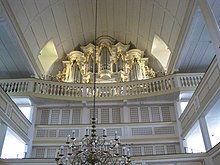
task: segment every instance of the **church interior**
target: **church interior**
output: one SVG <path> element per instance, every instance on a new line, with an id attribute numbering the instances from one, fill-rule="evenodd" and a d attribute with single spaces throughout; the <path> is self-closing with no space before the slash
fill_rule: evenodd
<path id="1" fill-rule="evenodd" d="M 220 0 L 214 0 L 0 0 L 0 165 L 169 165 L 219 165 L 220 157 L 220 28 Z"/>

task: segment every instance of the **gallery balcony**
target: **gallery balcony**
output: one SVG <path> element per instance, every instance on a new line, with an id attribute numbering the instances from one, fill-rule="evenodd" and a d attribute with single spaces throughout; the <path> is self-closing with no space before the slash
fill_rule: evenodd
<path id="1" fill-rule="evenodd" d="M 179 93 L 181 91 L 194 91 L 200 82 L 203 76 L 202 73 L 190 73 L 185 74 L 184 73 L 180 74 L 175 74 L 162 77 L 136 81 L 119 83 L 96 83 L 96 100 L 117 100 L 132 99 L 149 97 L 156 96 Z M 66 83 L 53 81 L 36 79 L 32 78 L 25 79 L 4 79 L 0 80 L 0 84 L 5 92 L 12 96 L 29 96 L 45 98 L 54 99 L 66 100 L 85 101 L 92 101 L 94 88 L 93 84 Z"/>

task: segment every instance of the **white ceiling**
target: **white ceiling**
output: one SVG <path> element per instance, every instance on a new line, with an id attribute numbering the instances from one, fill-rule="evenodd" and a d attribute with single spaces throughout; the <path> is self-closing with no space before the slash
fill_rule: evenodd
<path id="1" fill-rule="evenodd" d="M 85 45 L 94 40 L 95 28 L 94 22 L 95 18 L 95 0 L 59 0 L 55 1 L 43 0 L 8 0 L 9 4 L 22 32 L 30 47 L 34 56 L 37 56 L 40 51 L 49 39 L 53 39 L 59 54 L 61 57 L 64 53 L 68 53 L 80 44 Z M 180 1 L 178 0 L 162 0 L 158 1 L 148 0 L 98 0 L 97 37 L 103 35 L 108 35 L 124 43 L 132 42 L 139 49 L 144 50 L 151 47 L 154 36 L 154 34 L 157 34 L 173 49 L 175 45 L 181 26 L 186 9 L 189 0 Z"/>
<path id="2" fill-rule="evenodd" d="M 215 54 L 214 48 L 204 19 L 202 14 L 199 8 L 196 11 L 195 15 L 193 18 L 187 37 L 186 36 L 185 46 L 184 46 L 180 56 L 183 58 L 181 59 L 180 57 L 179 62 L 179 63 L 177 67 L 178 68 L 180 72 L 185 72 L 183 73 L 190 72 L 205 72 L 208 66 L 207 64 L 212 60 Z"/>
<path id="3" fill-rule="evenodd" d="M 95 0 L 9 0 L 5 1 L 0 1 L 2 8 L 1 17 L 5 20 L 4 24 L 9 29 L 13 29 L 8 34 L 4 32 L 5 28 L 0 28 L 0 36 L 4 46 L 8 43 L 18 42 L 17 47 L 11 48 L 7 48 L 4 52 L 0 53 L 0 62 L 1 72 L 5 70 L 5 75 L 15 76 L 21 70 L 24 75 L 21 74 L 20 77 L 29 76 L 32 74 L 40 74 L 35 61 L 40 51 L 49 40 L 53 40 L 60 59 L 67 53 L 75 49 L 79 44 L 84 45 L 94 40 L 95 36 L 95 27 L 94 23 L 95 17 Z M 108 35 L 123 43 L 127 43 L 132 42 L 138 49 L 150 51 L 155 33 L 162 38 L 168 46 L 172 53 L 174 50 L 183 24 L 191 23 L 184 19 L 188 5 L 194 0 L 98 0 L 97 37 L 103 35 Z M 181 57 L 176 66 L 182 72 L 196 72 L 203 71 L 203 68 L 208 66 L 213 56 L 213 49 L 210 43 L 210 39 L 202 17 L 201 12 L 197 11 L 195 15 L 190 29 L 187 34 L 189 34 L 183 47 Z M 217 3 L 218 0 L 210 1 L 210 3 Z M 9 38 L 15 38 L 15 41 L 10 41 Z M 25 59 L 30 62 L 21 62 Z M 0 51 L 5 50 L 0 47 Z M 5 63 L 4 58 L 8 58 Z M 12 70 L 17 70 L 17 72 L 12 72 Z M 200 61 L 196 60 L 200 57 Z"/>
<path id="4" fill-rule="evenodd" d="M 17 42 L 16 37 L 15 39 L 9 27 L 3 18 L 0 21 L 0 78 L 17 77 L 27 77 L 33 74 L 34 74 L 31 69 L 26 58 L 23 56 L 22 49 L 18 43 Z"/>

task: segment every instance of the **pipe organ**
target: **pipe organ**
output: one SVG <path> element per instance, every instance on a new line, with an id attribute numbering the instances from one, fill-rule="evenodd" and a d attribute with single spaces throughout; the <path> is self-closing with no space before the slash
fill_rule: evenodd
<path id="1" fill-rule="evenodd" d="M 81 83 L 93 83 L 93 74 L 97 74 L 96 79 L 97 83 L 125 82 L 130 81 L 147 79 L 155 77 L 155 71 L 151 68 L 148 67 L 148 58 L 144 58 L 144 52 L 138 49 L 130 49 L 130 45 L 123 44 L 114 40 L 114 39 L 107 36 L 102 36 L 97 39 L 97 45 L 90 43 L 88 45 L 80 47 L 81 51 L 75 50 L 66 55 L 68 60 L 62 61 L 63 65 L 63 70 L 58 72 L 56 77 L 58 81 L 66 82 Z M 96 58 L 96 65 L 94 65 L 94 61 Z"/>

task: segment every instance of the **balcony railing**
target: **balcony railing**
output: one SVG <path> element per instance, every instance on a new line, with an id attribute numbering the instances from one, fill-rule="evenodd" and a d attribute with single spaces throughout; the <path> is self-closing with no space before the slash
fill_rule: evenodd
<path id="1" fill-rule="evenodd" d="M 7 94 L 0 88 L 0 120 L 2 119 L 7 126 L 9 127 L 19 135 L 24 140 L 28 142 L 29 141 L 29 137 L 28 136 L 31 125 L 30 121 L 25 117 L 21 111 L 15 104 Z"/>
<path id="2" fill-rule="evenodd" d="M 96 97 L 99 99 L 108 99 L 112 100 L 117 99 L 121 97 L 125 98 L 126 97 L 134 98 L 139 97 L 153 96 L 158 95 L 170 93 L 181 90 L 179 89 L 185 90 L 195 90 L 195 89 L 201 80 L 203 76 L 200 72 L 195 74 L 175 74 L 158 78 L 130 82 L 120 83 L 100 83 L 96 84 Z M 65 83 L 57 82 L 35 79 L 12 79 L 8 80 L 0 80 L 0 84 L 5 92 L 12 94 L 25 93 L 29 92 L 29 94 L 41 95 L 50 96 L 60 96 L 64 99 L 72 99 L 73 96 L 77 100 L 88 100 L 92 99 L 93 93 L 94 91 L 93 84 L 81 84 Z"/>

